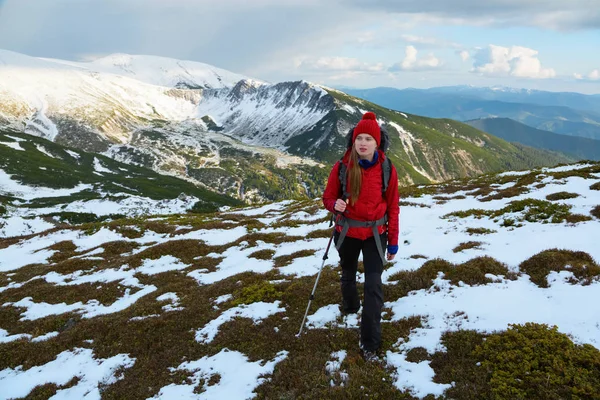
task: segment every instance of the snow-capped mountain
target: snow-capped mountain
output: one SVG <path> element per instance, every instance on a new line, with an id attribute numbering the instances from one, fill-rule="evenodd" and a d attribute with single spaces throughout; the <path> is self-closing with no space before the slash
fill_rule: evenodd
<path id="1" fill-rule="evenodd" d="M 239 198 L 261 194 L 256 198 L 283 199 L 284 194 L 265 193 L 282 182 L 274 181 L 285 175 L 278 171 L 282 163 L 289 164 L 289 154 L 300 157 L 291 163 L 297 168 L 319 162 L 331 163 L 343 155 L 346 131 L 356 124 L 366 110 L 376 112 L 380 124 L 386 127 L 394 139 L 388 153 L 398 168 L 401 181 L 408 183 L 437 181 L 507 168 L 526 168 L 567 160 L 556 156 L 533 154 L 454 121 L 440 122 L 387 109 L 336 90 L 304 81 L 270 84 L 225 71 L 205 64 L 150 56 L 114 55 L 86 63 L 37 58 L 7 51 L 0 51 L 0 127 L 31 134 L 82 150 L 105 154 L 120 161 L 150 167 L 159 172 L 176 175 Z M 315 186 L 306 195 L 319 192 L 320 173 L 302 171 L 312 181 L 303 181 L 305 186 Z M 258 166 L 250 163 L 256 153 L 263 154 L 260 164 L 269 164 L 270 173 L 253 176 Z M 277 151 L 265 157 L 264 147 Z M 482 149 L 490 157 L 481 157 Z M 296 195 L 296 188 L 286 195 Z"/>
<path id="2" fill-rule="evenodd" d="M 115 55 L 87 63 L 35 58 L 12 52 L 0 51 L 0 118 L 18 128 L 24 123 L 24 131 L 53 140 L 73 141 L 73 131 L 88 138 L 87 145 L 89 150 L 106 151 L 111 144 L 125 144 L 131 142 L 133 132 L 138 128 L 147 126 L 150 121 L 180 122 L 186 120 L 200 120 L 211 121 L 232 136 L 253 144 L 279 147 L 289 138 L 313 125 L 334 108 L 331 99 L 323 99 L 327 93 L 321 88 L 302 82 L 271 85 L 201 63 L 186 62 L 162 57 Z"/>
<path id="3" fill-rule="evenodd" d="M 199 115 L 206 115 L 211 117 L 217 125 L 223 128 L 229 135 L 239 138 L 248 143 L 273 147 L 285 148 L 288 141 L 299 133 L 307 130 L 316 124 L 330 112 L 334 110 L 334 102 L 332 97 L 322 88 L 304 81 L 279 83 L 274 85 L 254 85 L 246 80 L 238 82 L 232 90 L 206 91 L 205 99 L 198 106 Z"/>
<path id="4" fill-rule="evenodd" d="M 138 126 L 151 119 L 160 118 L 171 120 L 184 120 L 194 113 L 196 99 L 187 99 L 177 95 L 173 89 L 148 84 L 125 76 L 99 72 L 82 67 L 24 56 L 17 53 L 2 51 L 0 55 L 0 122 L 3 118 L 15 126 L 25 125 L 21 128 L 26 132 L 53 140 L 57 140 L 59 135 L 68 135 L 71 130 L 92 132 L 98 136 L 95 141 L 118 143 L 127 143 L 130 139 L 130 133 Z"/>

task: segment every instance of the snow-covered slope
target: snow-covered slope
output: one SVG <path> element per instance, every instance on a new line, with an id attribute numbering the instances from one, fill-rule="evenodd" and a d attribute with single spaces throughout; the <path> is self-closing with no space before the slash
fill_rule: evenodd
<path id="1" fill-rule="evenodd" d="M 225 133 L 249 143 L 278 148 L 290 138 L 304 131 L 316 123 L 333 108 L 333 103 L 324 90 L 306 82 L 291 82 L 271 85 L 201 63 L 189 62 L 161 57 L 117 54 L 86 63 L 30 57 L 17 53 L 0 50 L 0 122 L 4 119 L 17 129 L 24 122 L 26 132 L 54 140 L 60 135 L 69 137 L 67 143 L 75 140 L 70 132 L 77 129 L 79 137 L 87 130 L 87 136 L 98 136 L 105 145 L 89 149 L 103 152 L 109 143 L 118 144 L 130 143 L 134 130 L 148 125 L 152 121 L 179 122 L 188 119 L 211 120 Z"/>
<path id="2" fill-rule="evenodd" d="M 124 76 L 97 72 L 83 68 L 25 56 L 14 52 L 0 51 L 0 115 L 4 114 L 5 119 L 26 123 L 23 131 L 53 140 L 64 130 L 68 131 L 72 124 L 80 125 L 88 130 L 96 133 L 100 138 L 112 143 L 128 143 L 132 130 L 152 119 L 183 120 L 194 114 L 198 98 L 178 96 L 176 90 L 152 85 Z"/>
<path id="3" fill-rule="evenodd" d="M 0 392 L 10 399 L 28 396 L 37 385 L 55 383 L 58 398 L 76 399 L 100 389 L 116 398 L 134 397 L 160 399 L 191 398 L 333 398 L 377 397 L 419 399 L 435 397 L 441 399 L 475 398 L 496 383 L 478 373 L 492 367 L 508 376 L 509 384 L 540 388 L 596 390 L 585 383 L 599 377 L 600 313 L 595 305 L 600 299 L 600 249 L 596 235 L 600 229 L 600 163 L 584 164 L 509 173 L 431 187 L 403 198 L 401 205 L 399 252 L 394 260 L 386 264 L 382 277 L 386 297 L 382 322 L 382 365 L 362 361 L 358 345 L 362 308 L 355 314 L 341 314 L 339 254 L 331 248 L 302 335 L 297 335 L 332 229 L 320 201 L 285 201 L 252 208 L 226 209 L 211 216 L 167 215 L 56 229 L 27 237 L 0 239 L 0 297 L 4 318 L 0 328 Z M 555 324 L 562 340 L 549 340 L 550 331 L 538 325 L 537 336 L 523 341 L 513 334 L 505 347 L 497 342 L 512 324 Z M 475 345 L 495 342 L 495 353 L 474 352 Z M 534 372 L 530 365 L 544 365 L 542 380 Z M 590 357 L 574 360 L 584 344 Z M 582 379 L 560 380 L 569 371 Z M 515 367 L 514 359 L 528 360 L 520 370 Z M 471 396 L 455 394 L 461 387 L 466 389 Z M 363 273 L 358 274 L 359 288 L 364 283 Z M 166 212 L 151 205 L 149 212 Z M 298 375 L 299 369 L 316 371 Z"/>
<path id="4" fill-rule="evenodd" d="M 255 85 L 248 81 L 241 81 L 230 91 L 215 91 L 207 94 L 198 107 L 198 117 L 209 116 L 231 136 L 239 138 L 248 143 L 273 147 L 285 148 L 284 144 L 292 137 L 307 130 L 318 122 L 334 109 L 333 99 L 320 87 L 304 81 L 294 82 L 286 82 L 273 85 Z"/>
<path id="5" fill-rule="evenodd" d="M 248 77 L 238 74 L 206 64 L 198 62 L 179 60 L 171 58 L 156 56 L 120 54 L 113 54 L 88 62 L 76 62 L 54 59 L 44 59 L 51 62 L 76 67 L 95 72 L 108 73 L 125 76 L 150 84 L 159 86 L 183 88 L 225 88 L 234 86 L 238 81 L 251 79 Z M 264 82 L 254 80 L 258 85 Z"/>

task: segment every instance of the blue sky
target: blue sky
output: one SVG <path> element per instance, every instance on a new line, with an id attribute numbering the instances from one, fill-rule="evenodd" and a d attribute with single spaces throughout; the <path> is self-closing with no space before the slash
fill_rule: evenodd
<path id="1" fill-rule="evenodd" d="M 600 0 L 329 0 L 220 0 L 169 0 L 0 0 L 0 48 L 35 56 L 79 60 L 88 60 L 113 53 L 150 54 L 203 62 L 270 82 L 301 79 L 332 86 L 374 87 L 378 86 L 407 87 L 426 87 L 468 84 L 478 86 L 500 85 L 557 91 L 600 92 Z"/>

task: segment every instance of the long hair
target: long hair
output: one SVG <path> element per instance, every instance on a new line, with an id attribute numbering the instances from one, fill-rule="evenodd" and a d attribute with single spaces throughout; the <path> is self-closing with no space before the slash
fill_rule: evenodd
<path id="1" fill-rule="evenodd" d="M 351 151 L 348 171 L 350 202 L 351 206 L 354 206 L 359 196 L 362 184 L 362 173 L 361 168 L 359 164 L 359 159 L 358 154 L 353 143 Z"/>

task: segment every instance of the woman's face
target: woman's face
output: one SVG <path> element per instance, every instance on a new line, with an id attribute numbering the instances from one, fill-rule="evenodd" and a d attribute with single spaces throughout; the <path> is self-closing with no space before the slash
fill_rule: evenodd
<path id="1" fill-rule="evenodd" d="M 377 143 L 371 135 L 367 134 L 359 134 L 356 138 L 354 144 L 359 157 L 359 158 L 371 160 L 374 154 L 377 147 Z"/>

